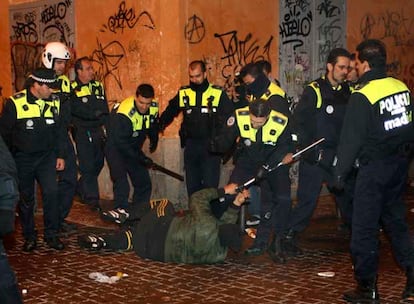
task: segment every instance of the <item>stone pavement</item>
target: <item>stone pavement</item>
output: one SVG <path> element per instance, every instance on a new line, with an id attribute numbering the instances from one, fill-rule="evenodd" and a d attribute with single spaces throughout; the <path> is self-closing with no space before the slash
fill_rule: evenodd
<path id="1" fill-rule="evenodd" d="M 23 241 L 19 230 L 13 235 L 7 238 L 5 243 L 11 264 L 16 272 L 21 290 L 27 291 L 23 296 L 25 303 L 54 303 L 58 304 L 75 303 L 91 304 L 96 303 L 242 303 L 250 304 L 277 303 L 344 303 L 341 299 L 343 291 L 354 287 L 353 274 L 348 249 L 349 240 L 345 234 L 337 229 L 339 222 L 330 196 L 326 195 L 321 198 L 310 226 L 301 237 L 300 244 L 305 250 L 305 256 L 289 259 L 285 265 L 276 264 L 266 255 L 258 257 L 246 257 L 241 253 L 230 253 L 225 263 L 216 265 L 194 265 L 168 264 L 141 259 L 132 252 L 122 253 L 91 253 L 80 249 L 76 242 L 76 234 L 65 238 L 67 248 L 60 252 L 49 249 L 40 241 L 39 247 L 35 252 L 25 253 L 21 251 Z M 397 268 L 391 253 L 388 241 L 381 235 L 382 245 L 379 278 L 379 291 L 383 303 L 398 303 L 406 280 L 403 272 Z M 105 231 L 116 227 L 103 222 L 97 217 L 97 213 L 89 210 L 82 204 L 76 202 L 70 216 L 70 220 L 79 224 L 79 233 Z M 98 283 L 88 278 L 90 272 L 100 272 L 113 277 L 118 271 L 128 275 L 114 284 Z M 410 212 L 414 205 L 414 192 L 407 195 L 409 223 L 414 223 L 414 213 Z M 322 277 L 317 274 L 326 271 L 335 272 L 335 277 Z M 246 236 L 243 247 L 247 249 L 252 240 Z M 36 216 L 37 223 L 42 223 L 41 209 Z"/>

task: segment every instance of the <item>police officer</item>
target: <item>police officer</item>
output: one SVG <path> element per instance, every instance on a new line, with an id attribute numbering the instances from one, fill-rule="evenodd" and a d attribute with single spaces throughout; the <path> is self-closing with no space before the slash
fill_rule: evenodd
<path id="1" fill-rule="evenodd" d="M 270 105 L 272 109 L 281 113 L 290 118 L 290 113 L 289 106 L 288 102 L 286 98 L 286 93 L 276 83 L 269 80 L 268 76 L 263 73 L 263 69 L 260 64 L 254 63 L 249 63 L 242 68 L 240 72 L 240 77 L 246 87 L 247 101 L 252 101 L 256 99 L 260 99 L 264 100 L 269 101 Z"/>
<path id="2" fill-rule="evenodd" d="M 270 80 L 268 75 L 263 72 L 269 68 L 270 63 L 264 61 L 260 61 L 255 63 L 250 63 L 246 65 L 241 69 L 239 78 L 241 78 L 246 88 L 247 99 L 245 105 L 254 100 L 259 99 L 265 100 L 269 102 L 271 108 L 276 111 L 281 113 L 290 119 L 291 114 L 289 108 L 289 104 L 285 93 L 276 82 Z M 254 187 L 251 192 L 251 199 L 248 207 L 251 216 L 259 210 L 260 210 L 260 204 L 259 194 L 255 194 Z M 278 173 L 280 179 L 284 179 L 284 183 L 290 183 L 288 171 L 284 170 L 280 170 Z M 254 223 L 255 217 L 253 216 L 245 223 L 248 224 L 252 219 Z M 234 160 L 237 161 L 237 152 L 234 156 Z M 286 176 L 280 176 L 284 174 Z M 259 224 L 260 222 L 260 216 L 259 218 Z"/>
<path id="3" fill-rule="evenodd" d="M 59 85 L 57 89 L 54 93 L 58 95 L 61 102 L 62 124 L 67 129 L 64 140 L 64 148 L 66 152 L 65 165 L 65 170 L 58 172 L 58 194 L 60 205 L 60 231 L 63 233 L 68 233 L 73 232 L 77 228 L 75 224 L 65 221 L 65 219 L 68 215 L 72 206 L 73 200 L 75 194 L 77 178 L 77 171 L 75 151 L 69 134 L 69 129 L 71 122 L 70 89 L 70 79 L 65 75 L 67 62 L 71 57 L 70 52 L 66 45 L 60 42 L 49 42 L 46 45 L 42 53 L 42 61 L 44 66 L 49 69 L 53 69 L 58 77 L 58 81 Z"/>
<path id="4" fill-rule="evenodd" d="M 108 106 L 103 85 L 98 81 L 94 80 L 94 70 L 91 62 L 87 57 L 83 57 L 76 60 L 74 67 L 76 76 L 75 81 L 71 84 L 72 88 L 71 102 L 72 110 L 72 121 L 75 129 L 74 138 L 76 145 L 79 166 L 80 176 L 78 183 L 78 191 L 83 202 L 89 205 L 94 209 L 100 209 L 99 196 L 98 177 L 104 165 L 104 156 L 103 147 L 106 135 L 105 123 L 109 112 Z"/>
<path id="5" fill-rule="evenodd" d="M 34 220 L 34 185 L 35 179 L 39 182 L 42 192 L 44 227 L 44 235 L 45 241 L 49 247 L 59 250 L 64 249 L 64 245 L 58 237 L 59 221 L 59 207 L 56 176 L 56 171 L 64 170 L 64 161 L 63 138 L 64 130 L 61 126 L 60 115 L 60 102 L 58 96 L 52 93 L 57 82 L 55 73 L 52 69 L 38 68 L 30 75 L 27 82 L 28 88 L 23 90 L 12 96 L 6 101 L 0 121 L 0 131 L 14 156 L 18 171 L 20 196 L 18 207 L 25 240 L 23 251 L 31 251 L 37 248 L 37 235 Z"/>
<path id="6" fill-rule="evenodd" d="M 322 138 L 326 140 L 310 152 L 304 154 L 299 166 L 299 170 L 297 194 L 297 203 L 292 211 L 289 222 L 289 231 L 284 242 L 285 249 L 289 255 L 297 255 L 303 252 L 297 245 L 297 235 L 308 226 L 317 202 L 323 183 L 332 181 L 332 173 L 344 115 L 350 94 L 349 86 L 345 83 L 348 71 L 350 59 L 350 53 L 342 48 L 335 48 L 328 53 L 325 75 L 306 86 L 299 102 L 295 109 L 293 116 L 295 124 L 295 131 L 297 135 L 298 145 L 301 149 Z M 341 212 L 342 217 L 347 226 L 350 227 L 352 193 L 353 187 L 350 179 L 346 191 L 336 195 L 336 201 Z"/>
<path id="7" fill-rule="evenodd" d="M 160 117 L 160 129 L 162 130 L 171 123 L 174 118 L 181 112 L 183 112 L 183 120 L 180 131 L 181 145 L 185 148 L 184 153 L 184 162 L 186 177 L 187 192 L 189 196 L 193 193 L 203 188 L 217 188 L 219 183 L 220 173 L 220 155 L 214 154 L 208 151 L 209 141 L 210 137 L 215 133 L 219 132 L 218 128 L 222 125 L 227 117 L 233 112 L 234 108 L 232 103 L 220 87 L 213 85 L 208 82 L 206 68 L 204 62 L 198 60 L 190 63 L 188 71 L 190 80 L 190 86 L 181 87 L 176 96 L 168 102 L 170 103 Z"/>
<path id="8" fill-rule="evenodd" d="M 14 231 L 15 217 L 15 210 L 19 197 L 17 185 L 17 170 L 15 162 L 1 136 L 0 137 L 0 302 L 7 304 L 17 304 L 22 303 L 22 301 L 18 287 L 15 274 L 8 261 L 3 242 L 3 237 L 8 234 Z"/>
<path id="9" fill-rule="evenodd" d="M 345 293 L 343 298 L 350 303 L 379 303 L 379 295 L 377 289 L 377 278 L 379 251 L 378 236 L 380 224 L 389 237 L 394 254 L 398 263 L 406 273 L 407 281 L 402 297 L 406 299 L 414 299 L 414 250 L 405 218 L 405 205 L 402 197 L 406 186 L 408 166 L 408 159 L 414 139 L 413 124 L 413 109 L 412 98 L 406 85 L 400 81 L 386 75 L 386 47 L 380 40 L 369 39 L 362 42 L 357 46 L 356 65 L 359 77 L 359 84 L 351 96 L 344 120 L 338 150 L 335 185 L 340 189 L 357 158 L 360 164 L 356 180 L 353 204 L 351 250 L 354 272 L 357 283 L 356 289 Z"/>
<path id="10" fill-rule="evenodd" d="M 146 166 L 151 164 L 151 160 L 142 151 L 142 146 L 148 136 L 150 140 L 150 153 L 155 152 L 158 141 L 158 104 L 154 99 L 154 90 L 152 86 L 148 84 L 142 84 L 137 87 L 135 96 L 129 97 L 120 103 L 115 105 L 110 115 L 108 129 L 108 140 L 105 148 L 105 152 L 113 184 L 113 188 L 115 204 L 115 208 L 128 208 L 129 186 L 127 175 L 128 175 L 134 188 L 133 199 L 134 204 L 147 202 L 150 200 L 152 187 L 150 177 Z"/>
<path id="11" fill-rule="evenodd" d="M 281 113 L 271 109 L 268 101 L 258 99 L 250 103 L 248 107 L 237 109 L 234 115 L 227 120 L 227 126 L 214 140 L 212 150 L 221 151 L 226 151 L 238 137 L 238 151 L 239 155 L 233 171 L 230 177 L 230 183 L 242 184 L 258 174 L 259 180 L 264 175 L 263 168 L 269 167 L 274 168 L 283 158 L 283 164 L 291 161 L 293 146 L 290 131 L 288 127 L 288 118 Z M 280 245 L 281 237 L 286 231 L 287 219 L 291 208 L 290 187 L 290 181 L 287 177 L 289 168 L 281 165 L 277 170 L 272 170 L 265 175 L 263 180 L 259 183 L 261 191 L 261 220 L 253 246 L 245 252 L 249 255 L 256 255 L 263 254 L 268 247 L 268 240 L 273 229 L 275 233 L 274 238 L 268 252 L 275 262 L 285 262 L 283 251 Z M 214 213 L 219 217 L 222 210 L 218 210 Z"/>

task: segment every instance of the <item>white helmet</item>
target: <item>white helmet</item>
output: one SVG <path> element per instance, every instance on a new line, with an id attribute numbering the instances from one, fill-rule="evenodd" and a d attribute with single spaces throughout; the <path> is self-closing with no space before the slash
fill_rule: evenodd
<path id="1" fill-rule="evenodd" d="M 52 69 L 53 67 L 54 60 L 57 59 L 69 60 L 71 58 L 69 50 L 66 45 L 60 42 L 51 42 L 47 43 L 43 51 L 42 55 L 42 59 L 43 65 L 47 68 Z"/>

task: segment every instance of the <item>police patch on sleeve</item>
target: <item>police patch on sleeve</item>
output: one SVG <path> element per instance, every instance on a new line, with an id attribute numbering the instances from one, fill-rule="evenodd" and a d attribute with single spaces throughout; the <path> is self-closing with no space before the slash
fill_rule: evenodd
<path id="1" fill-rule="evenodd" d="M 229 127 L 233 126 L 235 122 L 235 118 L 234 116 L 230 116 L 227 121 L 227 126 Z"/>

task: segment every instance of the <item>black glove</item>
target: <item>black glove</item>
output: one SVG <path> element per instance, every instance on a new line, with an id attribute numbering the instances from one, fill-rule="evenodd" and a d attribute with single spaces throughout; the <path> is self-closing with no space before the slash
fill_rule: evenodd
<path id="1" fill-rule="evenodd" d="M 335 194 L 339 194 L 343 192 L 344 190 L 345 184 L 342 176 L 340 175 L 334 175 L 331 181 L 328 185 L 329 190 Z"/>
<path id="2" fill-rule="evenodd" d="M 158 143 L 158 134 L 152 138 L 150 138 L 149 150 L 151 154 L 152 153 L 156 150 Z"/>
<path id="3" fill-rule="evenodd" d="M 256 182 L 258 182 L 262 180 L 263 180 L 263 179 L 268 172 L 269 166 L 266 164 L 265 164 L 261 166 L 257 173 L 255 178 L 256 180 Z"/>
<path id="4" fill-rule="evenodd" d="M 154 163 L 152 159 L 144 155 L 141 160 L 141 162 L 144 166 L 149 167 L 151 167 L 153 164 Z"/>

